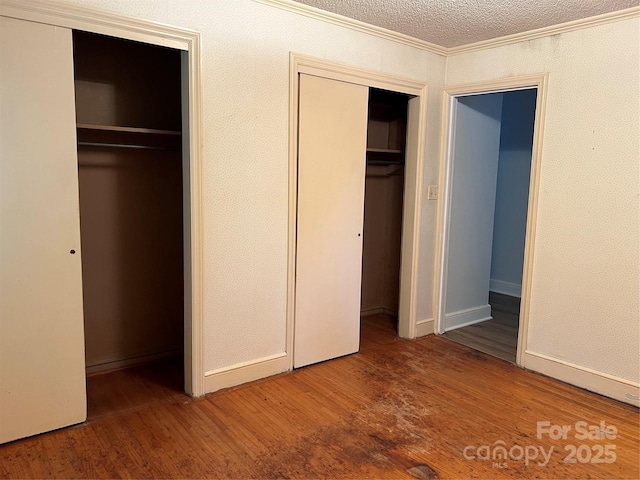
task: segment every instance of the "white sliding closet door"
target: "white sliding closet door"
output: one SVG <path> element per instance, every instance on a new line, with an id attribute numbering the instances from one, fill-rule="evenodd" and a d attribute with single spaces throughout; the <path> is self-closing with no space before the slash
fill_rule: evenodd
<path id="1" fill-rule="evenodd" d="M 294 366 L 299 367 L 356 352 L 359 348 L 362 251 L 368 96 L 368 87 L 301 74 L 299 93 L 299 135 L 296 288 L 294 343 Z"/>
<path id="2" fill-rule="evenodd" d="M 86 417 L 86 402 L 77 163 L 71 30 L 47 25 L 0 17 L 0 443 L 82 422 Z"/>

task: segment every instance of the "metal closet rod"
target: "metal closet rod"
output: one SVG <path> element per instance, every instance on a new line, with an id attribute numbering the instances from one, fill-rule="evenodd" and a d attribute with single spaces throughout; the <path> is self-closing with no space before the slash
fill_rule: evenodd
<path id="1" fill-rule="evenodd" d="M 179 148 L 175 147 L 163 147 L 146 145 L 126 144 L 111 143 L 89 142 L 83 142 L 79 141 L 76 145 L 81 146 L 100 147 L 115 148 L 142 149 L 150 150 L 173 151 L 179 151 Z"/>
<path id="2" fill-rule="evenodd" d="M 400 161 L 380 160 L 367 160 L 366 163 L 368 165 L 404 165 L 405 161 Z"/>

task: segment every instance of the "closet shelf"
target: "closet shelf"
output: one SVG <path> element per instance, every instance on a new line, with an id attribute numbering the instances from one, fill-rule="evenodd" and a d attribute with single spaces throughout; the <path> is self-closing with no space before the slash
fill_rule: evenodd
<path id="1" fill-rule="evenodd" d="M 77 143 L 78 147 L 83 147 L 121 149 L 157 150 L 176 151 L 180 151 L 182 147 L 181 142 L 181 132 L 177 131 L 132 127 L 87 124 L 77 123 Z"/>
<path id="2" fill-rule="evenodd" d="M 146 150 L 169 151 L 179 151 L 179 148 L 175 147 L 168 147 L 148 145 L 132 144 L 107 143 L 103 142 L 87 142 L 79 141 L 77 143 L 78 147 L 89 147 L 112 148 L 137 149 Z"/>
<path id="3" fill-rule="evenodd" d="M 368 165 L 404 165 L 404 161 L 398 160 L 399 161 L 387 160 L 367 160 L 366 163 Z"/>
<path id="4" fill-rule="evenodd" d="M 120 132 L 127 133 L 149 134 L 175 136 L 182 136 L 180 131 L 143 128 L 136 127 L 114 126 L 106 125 L 84 124 L 77 124 L 77 128 L 82 130 L 95 131 Z"/>
<path id="5" fill-rule="evenodd" d="M 378 148 L 371 148 L 367 147 L 366 150 L 367 152 L 378 153 L 382 153 L 399 154 L 403 153 L 403 150 L 398 149 Z"/>

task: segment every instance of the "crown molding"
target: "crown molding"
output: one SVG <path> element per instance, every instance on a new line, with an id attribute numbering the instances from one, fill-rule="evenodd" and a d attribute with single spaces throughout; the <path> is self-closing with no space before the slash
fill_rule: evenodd
<path id="1" fill-rule="evenodd" d="M 640 16 L 640 6 L 607 13 L 595 16 L 540 28 L 523 32 L 482 41 L 456 47 L 447 48 L 447 55 L 457 55 L 485 49 L 493 48 L 536 39 L 547 36 L 555 35 L 606 24 L 633 18 Z"/>
<path id="2" fill-rule="evenodd" d="M 443 56 L 447 55 L 448 49 L 444 47 L 410 36 L 343 16 L 338 14 L 326 11 L 290 0 L 254 0 L 255 2 L 271 6 L 276 8 L 312 18 L 343 27 L 389 40 Z"/>
<path id="3" fill-rule="evenodd" d="M 253 1 L 287 11 L 319 20 L 393 41 L 443 56 L 457 55 L 485 49 L 493 48 L 591 27 L 633 18 L 640 16 L 640 6 L 625 9 L 532 30 L 454 47 L 446 47 L 434 44 L 414 37 L 376 26 L 290 0 L 253 0 Z"/>
<path id="4" fill-rule="evenodd" d="M 90 32 L 118 36 L 124 38 L 184 50 L 189 50 L 191 44 L 200 43 L 200 33 L 196 31 L 141 19 L 101 9 L 71 4 L 67 1 L 53 0 L 0 0 L 0 15 L 41 23 L 86 30 L 90 27 Z M 119 31 L 115 35 L 112 31 L 114 28 Z"/>

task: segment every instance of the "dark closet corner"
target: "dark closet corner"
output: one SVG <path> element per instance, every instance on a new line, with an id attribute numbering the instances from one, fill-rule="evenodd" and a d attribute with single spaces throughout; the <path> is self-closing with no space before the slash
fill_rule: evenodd
<path id="1" fill-rule="evenodd" d="M 181 130 L 181 62 L 180 51 L 174 49 L 84 32 L 74 31 L 73 38 L 77 123 L 82 124 L 113 125 L 177 131 Z"/>

